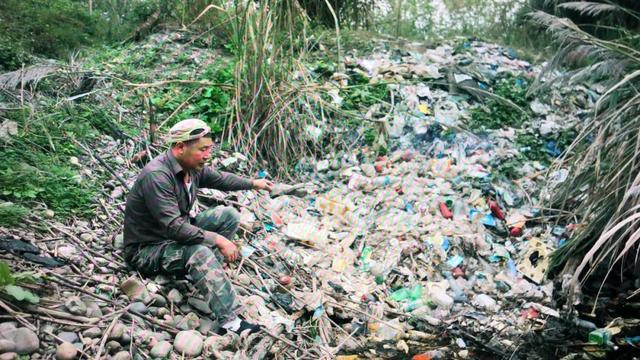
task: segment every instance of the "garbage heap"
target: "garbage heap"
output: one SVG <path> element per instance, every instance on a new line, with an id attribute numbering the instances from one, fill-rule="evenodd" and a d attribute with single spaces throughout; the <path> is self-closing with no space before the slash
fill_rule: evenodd
<path id="1" fill-rule="evenodd" d="M 3 359 L 29 354 L 33 358 L 111 358 L 120 360 L 151 358 L 275 358 L 320 359 L 394 358 L 435 359 L 494 357 L 536 358 L 536 353 L 554 349 L 521 346 L 521 341 L 560 316 L 552 301 L 552 283 L 543 277 L 549 253 L 566 239 L 572 227 L 551 225 L 539 207 L 542 180 L 549 166 L 541 158 L 557 156 L 563 147 L 559 136 L 575 126 L 597 98 L 602 89 L 551 85 L 542 95 L 517 103 L 495 89 L 506 81 L 514 92 L 531 84 L 542 69 L 518 58 L 511 50 L 475 41 L 429 48 L 410 44 L 400 49 L 381 42 L 367 57 L 347 53 L 342 72 L 318 76 L 319 98 L 337 108 L 346 100 L 356 78 L 359 86 L 387 83 L 389 99 L 374 102 L 362 112 L 357 129 L 320 122 L 309 127 L 310 142 L 338 134 L 351 146 L 327 150 L 323 159 L 301 159 L 295 168 L 299 185 L 278 185 L 271 194 L 252 192 L 226 193 L 208 190 L 201 194 L 202 207 L 221 203 L 239 208 L 242 217 L 241 260 L 227 269 L 251 320 L 264 326 L 266 330 L 252 336 L 215 335 L 209 309 L 187 281 L 162 275 L 148 280 L 127 268 L 121 254 L 123 196 L 138 174 L 136 140 L 118 141 L 105 135 L 75 163 L 86 177 L 99 173 L 114 179 L 104 185 L 110 196 L 99 201 L 103 211 L 94 218 L 61 224 L 54 219 L 42 218 L 49 231 L 39 232 L 35 222 L 27 229 L 0 229 L 4 243 L 28 246 L 6 254 L 22 270 L 37 270 L 38 277 L 29 288 L 40 295 L 40 303 L 0 302 L 8 315 L 0 325 Z M 248 174 L 251 162 L 240 154 L 226 154 L 213 164 L 221 169 Z M 472 126 L 474 109 L 490 108 L 489 103 L 505 105 L 498 120 L 498 111 L 479 118 L 492 126 Z M 45 264 L 53 269 L 34 267 L 32 253 L 39 252 L 65 261 Z M 551 183 L 563 181 L 566 169 L 550 174 Z M 374 141 L 365 144 L 369 128 L 377 131 Z M 271 177 L 266 171 L 249 175 Z M 511 115 L 523 121 L 510 123 Z M 365 92 L 357 98 L 367 100 Z"/>
<path id="2" fill-rule="evenodd" d="M 368 77 L 372 83 L 383 81 L 392 82 L 393 102 L 384 112 L 377 103 L 366 116 L 385 125 L 387 155 L 382 157 L 374 145 L 360 147 L 348 152 L 331 152 L 318 161 L 301 161 L 298 168 L 310 182 L 292 187 L 278 187 L 272 199 L 259 199 L 248 193 L 238 200 L 243 204 L 261 203 L 259 211 L 243 207 L 243 222 L 254 234 L 242 248 L 244 259 L 237 280 L 243 288 L 261 289 L 261 295 L 251 295 L 244 300 L 258 309 L 253 318 L 270 328 L 282 323 L 290 333 L 303 323 L 312 328 L 301 341 L 316 343 L 322 357 L 341 353 L 343 359 L 392 357 L 437 358 L 474 358 L 484 353 L 507 357 L 518 352 L 521 338 L 543 328 L 548 319 L 560 318 L 552 302 L 553 283 L 544 277 L 551 251 L 565 241 L 574 225 L 555 226 L 546 222 L 539 206 L 541 183 L 548 169 L 540 160 L 521 161 L 517 179 L 509 179 L 496 170 L 501 164 L 531 150 L 515 142 L 518 134 L 533 133 L 544 140 L 542 151 L 551 157 L 559 155 L 557 134 L 572 128 L 597 97 L 597 91 L 584 88 L 570 90 L 552 86 L 545 98 L 533 98 L 525 112 L 529 115 L 519 128 L 506 126 L 476 134 L 466 128 L 469 112 L 500 77 L 533 82 L 542 69 L 517 58 L 510 50 L 478 42 L 465 42 L 466 51 L 458 55 L 451 45 L 421 52 L 375 52 L 375 58 L 346 58 L 347 72 L 332 74 L 328 92 L 335 104 L 342 102 L 340 91 L 354 74 Z M 566 169 L 551 174 L 552 181 L 562 182 Z M 277 310 L 267 311 L 264 306 L 271 303 Z"/>

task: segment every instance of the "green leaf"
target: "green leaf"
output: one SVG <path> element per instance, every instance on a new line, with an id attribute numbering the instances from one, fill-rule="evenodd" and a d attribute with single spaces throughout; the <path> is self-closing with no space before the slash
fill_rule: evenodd
<path id="1" fill-rule="evenodd" d="M 0 261 L 0 285 L 4 286 L 5 285 L 10 285 L 15 283 L 15 281 L 11 274 L 11 270 L 6 262 L 2 261 Z"/>
<path id="2" fill-rule="evenodd" d="M 19 286 L 11 285 L 6 285 L 3 290 L 9 295 L 19 301 L 25 301 L 29 302 L 33 304 L 37 304 L 40 300 L 38 296 L 29 291 Z"/>

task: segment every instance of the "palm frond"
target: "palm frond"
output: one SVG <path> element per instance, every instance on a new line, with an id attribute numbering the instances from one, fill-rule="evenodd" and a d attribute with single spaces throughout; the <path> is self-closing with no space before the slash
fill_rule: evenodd
<path id="1" fill-rule="evenodd" d="M 592 16 L 597 16 L 601 15 L 605 13 L 620 12 L 624 12 L 623 8 L 617 5 L 611 4 L 602 3 L 586 1 L 572 1 L 570 2 L 566 2 L 558 5 L 558 9 L 559 8 L 576 11 L 583 15 Z"/>

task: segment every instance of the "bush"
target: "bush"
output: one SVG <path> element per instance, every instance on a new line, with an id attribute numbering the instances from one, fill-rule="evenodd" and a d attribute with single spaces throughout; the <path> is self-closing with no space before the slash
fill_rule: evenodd
<path id="1" fill-rule="evenodd" d="M 89 14 L 88 9 L 85 5 L 69 0 L 5 0 L 0 2 L 0 65 L 0 69 L 11 70 L 18 68 L 23 62 L 28 60 L 28 53 L 44 57 L 61 57 L 66 56 L 68 52 L 81 46 L 89 44 L 98 37 L 100 30 L 103 26 L 103 21 L 96 15 Z"/>

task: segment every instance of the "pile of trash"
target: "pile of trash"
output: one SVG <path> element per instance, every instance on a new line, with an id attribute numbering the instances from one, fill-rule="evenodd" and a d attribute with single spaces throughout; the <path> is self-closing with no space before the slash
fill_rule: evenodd
<path id="1" fill-rule="evenodd" d="M 511 180 L 495 172 L 498 165 L 527 151 L 514 142 L 518 133 L 535 132 L 544 137 L 573 127 L 598 97 L 596 89 L 552 87 L 547 98 L 530 103 L 532 118 L 520 129 L 505 127 L 476 134 L 466 128 L 470 108 L 481 105 L 480 100 L 504 74 L 527 76 L 532 81 L 542 68 L 519 59 L 511 50 L 479 42 L 464 42 L 462 52 L 449 45 L 419 50 L 381 50 L 366 58 L 346 57 L 346 73 L 335 74 L 326 82 L 332 102 L 340 103 L 340 90 L 355 72 L 373 82 L 392 81 L 393 100 L 385 113 L 381 103 L 371 109 L 369 118 L 384 125 L 386 156 L 373 146 L 329 153 L 321 160 L 302 159 L 298 165 L 300 185 L 279 185 L 269 194 L 262 192 L 225 193 L 205 189 L 200 198 L 202 208 L 217 204 L 233 205 L 241 212 L 241 260 L 227 269 L 251 320 L 264 326 L 266 331 L 251 336 L 215 335 L 207 306 L 186 281 L 161 275 L 149 280 L 129 270 L 123 262 L 121 228 L 123 199 L 138 170 L 132 163 L 134 141 L 116 141 L 107 137 L 75 163 L 84 170 L 111 174 L 110 197 L 99 201 L 104 213 L 91 220 L 66 225 L 50 220 L 47 233 L 1 228 L 2 242 L 15 244 L 23 239 L 38 244 L 32 251 L 62 263 L 49 263 L 32 289 L 42 296 L 38 305 L 0 303 L 11 320 L 0 324 L 0 359 L 10 359 L 26 353 L 33 359 L 45 358 L 70 359 L 82 357 L 125 359 L 198 357 L 231 359 L 292 358 L 333 358 L 345 360 L 373 358 L 468 359 L 487 355 L 516 358 L 535 358 L 536 354 L 521 353 L 520 340 L 561 317 L 552 299 L 553 284 L 544 278 L 550 252 L 568 238 L 573 227 L 547 223 L 538 205 L 546 166 L 535 160 L 520 163 L 519 179 Z M 239 154 L 227 154 L 213 165 L 242 174 L 249 160 Z M 567 176 L 560 171 L 552 176 L 557 183 Z M 25 259 L 25 251 L 9 251 Z M 265 170 L 256 176 L 270 177 Z"/>

